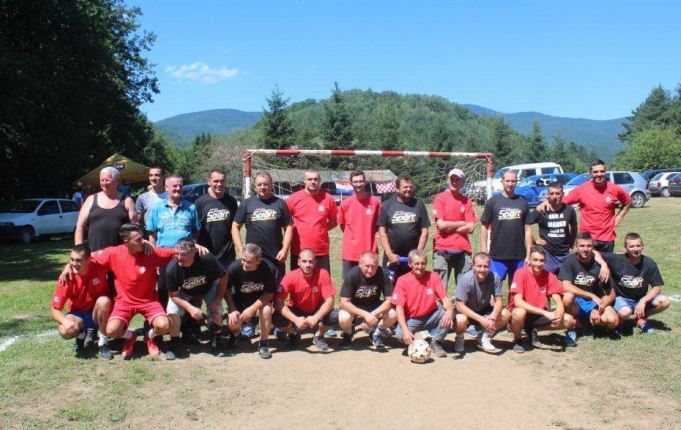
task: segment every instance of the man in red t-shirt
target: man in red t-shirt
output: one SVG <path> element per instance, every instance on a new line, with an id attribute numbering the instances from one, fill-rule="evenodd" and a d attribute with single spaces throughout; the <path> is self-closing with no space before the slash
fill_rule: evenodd
<path id="1" fill-rule="evenodd" d="M 565 311 L 562 300 L 563 290 L 560 282 L 554 274 L 544 270 L 545 258 L 545 250 L 539 246 L 532 246 L 530 250 L 529 265 L 517 270 L 509 290 L 510 301 L 507 308 L 511 311 L 511 321 L 514 338 L 513 350 L 521 354 L 531 346 L 526 341 L 524 346 L 521 342 L 521 331 L 523 327 L 527 335 L 533 334 L 532 346 L 539 346 L 538 338 L 534 339 L 533 330 L 554 330 L 563 329 L 572 330 L 573 324 L 573 317 Z M 553 299 L 555 308 L 549 308 L 549 299 Z M 566 342 L 569 342 L 566 335 Z"/>
<path id="2" fill-rule="evenodd" d="M 76 338 L 74 345 L 74 352 L 78 355 L 82 355 L 93 340 L 94 331 L 99 329 L 99 358 L 104 359 L 112 359 L 112 353 L 108 346 L 108 338 L 102 331 L 106 326 L 112 307 L 112 302 L 108 295 L 109 287 L 105 271 L 101 267 L 91 263 L 91 250 L 85 243 L 74 246 L 70 254 L 69 269 L 73 276 L 68 277 L 62 277 L 57 282 L 52 301 L 51 314 L 53 318 L 58 324 L 58 331 L 61 337 L 65 339 Z M 67 314 L 63 314 L 62 310 L 67 301 L 71 303 Z"/>
<path id="3" fill-rule="evenodd" d="M 427 330 L 431 336 L 430 345 L 434 355 L 440 357 L 446 357 L 446 353 L 440 344 L 452 327 L 453 317 L 453 308 L 440 278 L 435 274 L 426 270 L 427 262 L 427 256 L 424 250 L 411 250 L 408 255 L 411 272 L 404 275 L 398 279 L 392 295 L 390 301 L 396 308 L 398 324 L 394 335 L 408 345 L 413 342 L 415 333 L 422 330 Z"/>
<path id="4" fill-rule="evenodd" d="M 436 230 L 433 245 L 433 269 L 440 277 L 446 290 L 448 289 L 448 283 L 451 271 L 454 270 L 455 285 L 460 274 L 467 272 L 471 269 L 471 258 L 472 250 L 468 235 L 473 233 L 477 219 L 470 200 L 460 193 L 465 184 L 465 175 L 462 170 L 455 168 L 448 172 L 448 190 L 438 194 L 433 201 L 433 216 L 435 220 Z"/>
<path id="5" fill-rule="evenodd" d="M 148 255 L 144 252 L 143 232 L 140 226 L 136 224 L 125 224 L 118 230 L 123 244 L 98 251 L 92 255 L 92 260 L 114 274 L 116 291 L 113 310 L 109 318 L 106 328 L 107 335 L 112 338 L 124 337 L 125 341 L 122 352 L 123 359 L 131 358 L 136 337 L 134 332 L 128 329 L 128 324 L 135 314 L 142 314 L 152 328 L 144 335 L 149 355 L 159 355 L 159 350 L 153 338 L 158 335 L 166 334 L 169 330 L 169 320 L 159 300 L 158 293 L 156 289 L 157 273 L 157 268 L 167 265 L 175 253 L 175 249 L 154 248 L 152 253 Z"/>
<path id="6" fill-rule="evenodd" d="M 334 301 L 335 289 L 329 273 L 324 269 L 316 266 L 316 258 L 314 252 L 309 249 L 303 249 L 298 257 L 298 264 L 299 268 L 287 273 L 282 280 L 276 295 L 274 305 L 276 311 L 273 317 L 273 325 L 287 332 L 289 340 L 289 348 L 295 348 L 300 340 L 300 332 L 310 330 L 314 332 L 312 343 L 321 351 L 329 351 L 329 347 L 324 339 L 324 334 L 338 322 L 338 316 L 334 308 Z M 288 297 L 288 303 L 285 302 Z"/>
<path id="7" fill-rule="evenodd" d="M 315 170 L 309 170 L 305 172 L 304 189 L 292 194 L 286 202 L 293 221 L 293 237 L 290 261 L 291 271 L 297 267 L 299 253 L 304 249 L 311 249 L 317 257 L 317 266 L 326 269 L 330 274 L 329 247 L 329 238 L 328 231 L 336 226 L 337 210 L 335 201 L 328 193 L 320 188 L 321 180 L 319 172 Z"/>
<path id="8" fill-rule="evenodd" d="M 588 232 L 592 237 L 594 250 L 613 253 L 617 227 L 629 210 L 632 200 L 626 191 L 619 186 L 606 180 L 606 164 L 598 159 L 591 163 L 590 170 L 591 180 L 584 183 L 571 190 L 563 199 L 563 203 L 570 205 L 579 203 L 580 209 L 580 218 L 579 231 Z M 536 209 L 542 212 L 548 209 L 548 202 L 544 202 Z M 616 205 L 619 201 L 621 205 L 619 212 L 615 215 Z"/>
<path id="9" fill-rule="evenodd" d="M 349 174 L 354 193 L 353 196 L 344 200 L 340 205 L 338 213 L 338 223 L 343 233 L 342 256 L 342 262 L 343 280 L 351 268 L 358 265 L 361 255 L 366 252 L 377 252 L 376 234 L 378 229 L 377 220 L 380 213 L 381 204 L 378 199 L 367 192 L 367 185 L 365 173 L 361 171 L 354 171 Z"/>

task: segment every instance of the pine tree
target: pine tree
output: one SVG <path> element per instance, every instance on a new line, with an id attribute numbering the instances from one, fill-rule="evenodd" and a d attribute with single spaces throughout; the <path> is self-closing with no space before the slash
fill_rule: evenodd
<path id="1" fill-rule="evenodd" d="M 334 82 L 334 87 L 331 98 L 328 102 L 324 104 L 324 110 L 325 114 L 322 135 L 327 145 L 327 149 L 353 149 L 353 143 L 352 122 L 348 111 L 344 103 L 338 82 Z"/>
<path id="2" fill-rule="evenodd" d="M 527 138 L 528 142 L 527 149 L 527 160 L 532 163 L 545 161 L 546 152 L 546 147 L 540 126 L 539 122 L 536 118 L 533 122 L 532 130 L 530 134 Z"/>
<path id="3" fill-rule="evenodd" d="M 263 116 L 260 122 L 260 126 L 263 132 L 263 146 L 267 149 L 288 149 L 293 145 L 294 139 L 294 131 L 286 109 L 289 99 L 284 97 L 282 92 L 276 84 L 271 96 L 267 100 L 268 107 L 263 112 Z"/>

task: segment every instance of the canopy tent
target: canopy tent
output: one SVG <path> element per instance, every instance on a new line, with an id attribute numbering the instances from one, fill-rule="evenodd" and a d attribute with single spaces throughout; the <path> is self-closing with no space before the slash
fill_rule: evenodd
<path id="1" fill-rule="evenodd" d="M 116 153 L 109 157 L 101 164 L 74 182 L 74 187 L 99 187 L 99 173 L 103 168 L 111 166 L 117 169 L 120 173 L 120 184 L 127 184 L 147 181 L 149 168 L 146 166 L 131 160 L 124 156 Z"/>

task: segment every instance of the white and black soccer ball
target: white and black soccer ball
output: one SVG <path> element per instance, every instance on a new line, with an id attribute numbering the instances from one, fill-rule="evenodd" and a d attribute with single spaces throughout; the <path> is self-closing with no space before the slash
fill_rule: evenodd
<path id="1" fill-rule="evenodd" d="M 425 340 L 420 339 L 416 339 L 409 345 L 408 350 L 408 355 L 410 359 L 413 363 L 426 363 L 429 359 L 431 355 L 431 348 L 429 343 Z"/>

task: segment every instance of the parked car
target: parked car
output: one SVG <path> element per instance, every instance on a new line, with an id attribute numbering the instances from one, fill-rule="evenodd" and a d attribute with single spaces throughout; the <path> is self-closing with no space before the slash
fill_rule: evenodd
<path id="1" fill-rule="evenodd" d="M 670 172 L 681 172 L 681 167 L 676 167 L 678 168 L 670 168 L 652 169 L 641 172 L 641 175 L 646 179 L 647 183 L 651 183 L 650 182 L 654 176 L 655 176 L 659 173 Z"/>
<path id="2" fill-rule="evenodd" d="M 45 198 L 22 199 L 13 203 L 7 212 L 0 213 L 0 237 L 10 239 L 18 240 L 22 243 L 27 244 L 31 242 L 36 238 L 50 235 L 65 234 L 70 234 L 74 232 L 79 212 L 79 208 L 74 201 L 66 199 Z"/>
<path id="3" fill-rule="evenodd" d="M 670 196 L 677 197 L 681 197 L 681 173 L 677 173 L 668 179 L 668 191 Z"/>
<path id="4" fill-rule="evenodd" d="M 559 173 L 563 173 L 562 167 L 558 164 L 551 162 L 543 162 L 539 163 L 532 163 L 501 167 L 492 178 L 492 192 L 501 191 L 502 187 L 501 182 L 503 175 L 506 171 L 514 171 L 517 175 L 519 181 L 530 176 Z M 486 198 L 487 180 L 481 180 L 471 184 L 467 195 L 475 199 L 477 203 L 484 204 Z"/>
<path id="5" fill-rule="evenodd" d="M 618 185 L 628 192 L 632 199 L 632 207 L 639 208 L 643 207 L 650 198 L 650 191 L 647 187 L 647 183 L 640 173 L 629 171 L 607 171 L 607 180 Z M 563 187 L 566 196 L 577 186 L 591 179 L 589 173 L 583 173 L 574 178 Z"/>
<path id="6" fill-rule="evenodd" d="M 535 175 L 527 177 L 518 182 L 515 193 L 522 196 L 527 200 L 530 207 L 535 207 L 548 198 L 548 185 L 553 182 L 558 182 L 564 185 L 577 176 L 575 173 L 559 173 L 557 174 L 553 174 Z M 493 194 L 500 194 L 502 191 L 498 191 Z"/>
<path id="7" fill-rule="evenodd" d="M 183 186 L 183 198 L 193 203 L 200 197 L 208 192 L 208 183 L 194 183 L 192 184 L 188 184 Z M 242 198 L 242 187 L 226 187 L 226 192 L 237 200 L 237 202 L 240 202 Z"/>
<path id="8" fill-rule="evenodd" d="M 657 174 L 649 181 L 648 186 L 652 196 L 656 196 L 669 197 L 668 186 L 668 181 L 670 177 L 676 174 L 681 172 L 681 170 L 676 172 L 662 172 Z"/>

